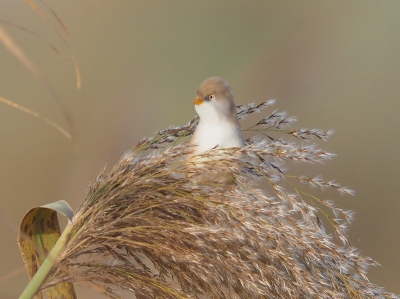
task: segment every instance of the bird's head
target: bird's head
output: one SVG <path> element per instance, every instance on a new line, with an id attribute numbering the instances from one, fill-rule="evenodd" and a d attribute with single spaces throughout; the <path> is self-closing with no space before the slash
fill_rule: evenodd
<path id="1" fill-rule="evenodd" d="M 197 91 L 197 95 L 193 102 L 195 104 L 195 108 L 201 120 L 206 122 L 231 121 L 237 122 L 236 111 L 233 94 L 231 88 L 225 80 L 219 77 L 210 77 L 201 83 L 201 84 Z"/>

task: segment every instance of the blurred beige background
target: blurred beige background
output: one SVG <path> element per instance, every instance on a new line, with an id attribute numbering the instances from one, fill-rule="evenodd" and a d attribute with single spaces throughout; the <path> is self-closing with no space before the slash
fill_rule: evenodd
<path id="1" fill-rule="evenodd" d="M 195 115 L 191 101 L 199 84 L 208 76 L 217 75 L 226 78 L 234 90 L 237 104 L 277 98 L 276 107 L 298 117 L 297 126 L 333 129 L 337 132 L 323 147 L 339 155 L 321 167 L 298 166 L 296 170 L 311 175 L 319 174 L 356 189 L 356 197 L 343 197 L 331 192 L 323 194 L 335 200 L 339 206 L 356 211 L 356 219 L 349 231 L 351 243 L 363 253 L 378 261 L 382 266 L 370 270 L 370 280 L 392 292 L 399 293 L 400 205 L 397 192 L 399 177 L 400 78 L 400 1 L 237 1 L 181 0 L 167 1 L 43 0 L 49 7 L 56 12 L 70 33 L 66 36 L 50 11 L 39 0 L 37 5 L 45 13 L 46 21 L 22 1 L 0 0 L 0 23 L 32 59 L 66 102 L 79 130 L 81 153 L 76 153 L 71 142 L 45 123 L 0 102 L 0 181 L 1 243 L 0 298 L 16 298 L 27 282 L 16 241 L 17 230 L 22 217 L 30 208 L 65 198 L 75 209 L 84 197 L 86 188 L 106 163 L 110 166 L 142 137 L 152 135 L 156 130 L 185 123 Z M 46 89 L 25 70 L 4 47 L 0 46 L 0 95 L 37 111 L 66 126 L 61 111 Z M 63 36 L 77 59 L 82 73 L 82 89 L 77 92 L 73 66 L 66 47 L 57 34 Z M 3 22 L 27 28 L 42 38 L 37 37 Z M 84 289 L 85 298 L 97 298 L 97 294 Z M 48 44 L 56 47 L 65 58 L 65 62 Z"/>

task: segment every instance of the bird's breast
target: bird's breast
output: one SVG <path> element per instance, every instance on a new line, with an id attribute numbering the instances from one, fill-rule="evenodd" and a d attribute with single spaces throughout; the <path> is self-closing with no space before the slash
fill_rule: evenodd
<path id="1" fill-rule="evenodd" d="M 196 130 L 190 143 L 196 145 L 195 154 L 197 154 L 218 146 L 223 148 L 242 147 L 244 146 L 241 129 L 234 124 L 227 123 L 223 123 L 218 125 L 209 125 L 205 123 L 200 122 Z"/>

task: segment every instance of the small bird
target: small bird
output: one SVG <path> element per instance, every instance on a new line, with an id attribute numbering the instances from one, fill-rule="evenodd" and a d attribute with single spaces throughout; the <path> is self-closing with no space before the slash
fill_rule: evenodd
<path id="1" fill-rule="evenodd" d="M 201 83 L 197 91 L 197 95 L 193 102 L 196 111 L 200 117 L 199 123 L 190 141 L 194 148 L 193 153 L 188 156 L 188 161 L 195 162 L 205 161 L 205 158 L 196 158 L 195 156 L 215 147 L 224 148 L 240 148 L 245 145 L 242 134 L 241 128 L 237 117 L 236 108 L 234 101 L 234 97 L 231 88 L 225 80 L 219 77 L 210 77 Z"/>

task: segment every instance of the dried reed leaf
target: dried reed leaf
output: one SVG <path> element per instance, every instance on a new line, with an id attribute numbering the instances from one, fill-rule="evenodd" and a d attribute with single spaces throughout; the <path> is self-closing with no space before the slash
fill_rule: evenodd
<path id="1" fill-rule="evenodd" d="M 18 243 L 28 275 L 29 279 L 33 277 L 56 243 L 60 236 L 60 229 L 57 214 L 59 212 L 72 219 L 72 211 L 68 204 L 64 201 L 54 203 L 32 209 L 25 215 L 21 223 L 18 238 Z M 76 297 L 72 283 L 64 281 L 46 289 L 47 298 L 52 299 L 62 298 L 69 299 L 75 299 Z M 43 298 L 40 292 L 36 294 L 35 298 L 39 299 Z"/>

